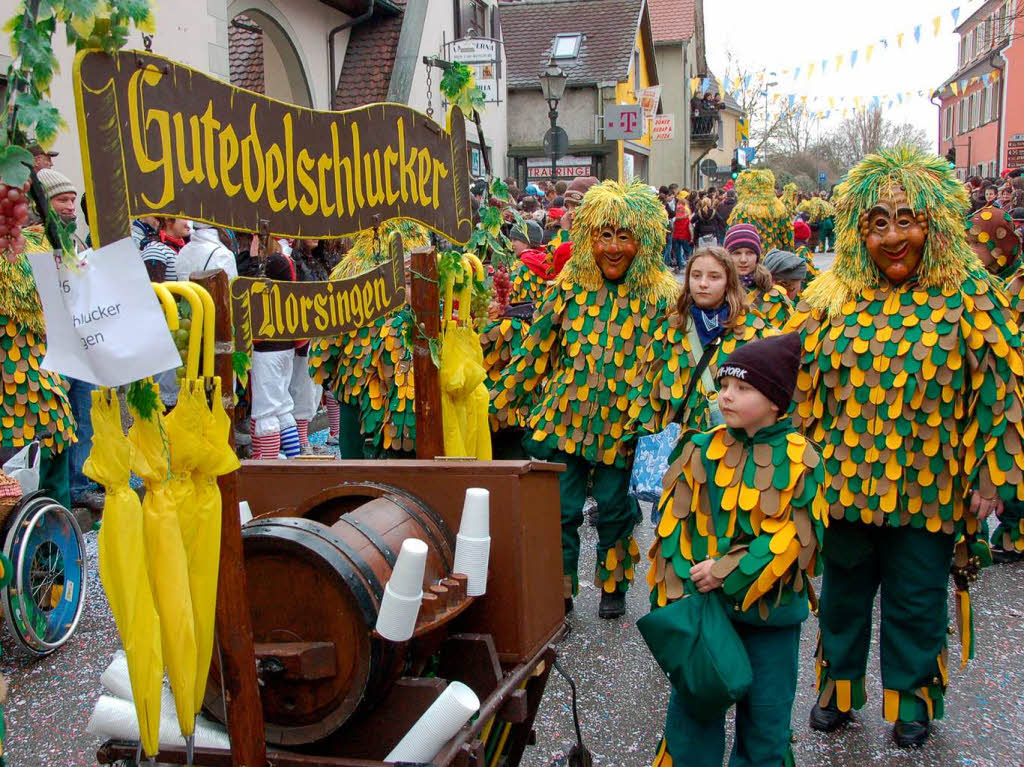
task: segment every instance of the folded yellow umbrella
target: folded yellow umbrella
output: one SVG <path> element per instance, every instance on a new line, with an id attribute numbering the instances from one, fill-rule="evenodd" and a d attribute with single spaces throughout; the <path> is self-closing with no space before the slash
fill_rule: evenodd
<path id="1" fill-rule="evenodd" d="M 221 496 L 216 478 L 236 470 L 241 466 L 229 442 L 231 422 L 223 406 L 221 378 L 214 378 L 209 408 L 203 407 L 203 438 L 193 478 L 195 493 L 193 520 L 194 528 L 186 542 L 197 651 L 197 661 L 194 697 L 196 710 L 201 709 L 212 655 L 221 533 Z"/>
<path id="2" fill-rule="evenodd" d="M 102 525 L 98 536 L 99 572 L 125 651 L 143 748 L 147 756 L 154 758 L 159 749 L 159 730 L 163 673 L 159 621 L 143 555 L 143 520 L 139 497 L 129 484 L 132 447 L 123 433 L 119 400 L 108 390 L 93 390 L 92 395 L 92 421 L 94 433 L 91 452 L 83 467 L 84 473 L 105 488 L 106 494 Z"/>
<path id="3" fill-rule="evenodd" d="M 169 438 L 162 413 L 157 409 L 144 417 L 133 409 L 134 422 L 127 436 L 135 449 L 132 464 L 133 469 L 144 481 L 146 493 L 142 506 L 144 545 L 147 572 L 160 619 L 160 629 L 164 661 L 174 698 L 180 731 L 183 736 L 192 736 L 196 711 L 193 692 L 196 670 L 196 646 L 193 610 L 189 584 L 187 560 L 172 491 L 169 486 L 171 456 L 176 448 Z"/>

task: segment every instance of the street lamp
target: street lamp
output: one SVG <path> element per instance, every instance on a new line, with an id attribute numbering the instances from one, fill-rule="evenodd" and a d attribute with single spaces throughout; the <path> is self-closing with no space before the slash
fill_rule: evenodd
<path id="1" fill-rule="evenodd" d="M 554 151 L 555 129 L 557 127 L 558 105 L 564 94 L 567 82 L 567 74 L 556 64 L 552 57 L 544 71 L 539 74 L 543 95 L 548 104 L 552 143 L 552 149 Z M 552 151 L 552 164 L 551 168 L 552 184 L 556 182 L 557 153 Z"/>

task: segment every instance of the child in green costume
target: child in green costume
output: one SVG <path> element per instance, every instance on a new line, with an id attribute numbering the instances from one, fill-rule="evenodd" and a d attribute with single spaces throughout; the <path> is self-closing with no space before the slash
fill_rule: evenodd
<path id="1" fill-rule="evenodd" d="M 825 513 L 822 489 L 824 474 L 821 458 L 813 444 L 798 432 L 786 414 L 789 409 L 799 367 L 800 337 L 792 334 L 754 341 L 734 351 L 718 370 L 719 402 L 726 424 L 704 433 L 689 432 L 683 436 L 667 475 L 660 505 L 663 512 L 649 556 L 648 582 L 653 610 L 698 591 L 719 593 L 746 650 L 753 673 L 753 685 L 736 704 L 736 733 L 729 767 L 765 767 L 792 763 L 789 721 L 797 683 L 800 627 L 809 614 L 810 576 L 815 575 Z M 653 767 L 719 767 L 723 762 L 725 744 L 724 711 L 709 718 L 708 712 L 691 710 L 685 697 L 674 691 L 669 703 L 664 737 Z"/>

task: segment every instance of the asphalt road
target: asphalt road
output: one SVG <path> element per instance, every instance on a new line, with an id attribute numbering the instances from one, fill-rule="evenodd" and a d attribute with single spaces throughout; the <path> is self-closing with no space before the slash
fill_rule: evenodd
<path id="1" fill-rule="evenodd" d="M 891 745 L 890 724 L 881 719 L 876 628 L 869 668 L 868 704 L 844 733 L 825 735 L 810 730 L 806 719 L 814 700 L 814 656 L 817 626 L 813 616 L 803 625 L 800 676 L 792 723 L 796 763 L 802 767 L 866 767 L 870 765 L 929 767 L 1021 767 L 1024 763 L 1021 734 L 1024 730 L 1024 564 L 988 567 L 972 590 L 977 640 L 976 657 L 964 672 L 959 670 L 959 645 L 956 636 L 950 636 L 950 686 L 946 700 L 946 718 L 935 724 L 932 739 L 921 751 L 903 751 Z M 661 736 L 669 688 L 635 627 L 635 621 L 647 612 L 646 558 L 637 573 L 637 585 L 627 596 L 628 615 L 616 622 L 597 619 L 598 591 L 585 577 L 594 570 L 595 530 L 584 524 L 580 598 L 569 620 L 574 630 L 558 653 L 562 664 L 578 686 L 582 735 L 598 766 L 643 767 L 651 763 Z M 523 767 L 547 767 L 561 763 L 575 741 L 568 685 L 553 673 L 536 724 L 538 747 L 528 750 Z M 653 542 L 653 528 L 646 520 L 636 530 L 642 553 Z"/>

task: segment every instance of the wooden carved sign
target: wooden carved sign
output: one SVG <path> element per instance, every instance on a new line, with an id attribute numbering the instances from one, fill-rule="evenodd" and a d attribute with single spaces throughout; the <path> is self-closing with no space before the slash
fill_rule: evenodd
<path id="1" fill-rule="evenodd" d="M 230 281 L 231 303 L 235 350 L 249 352 L 252 341 L 287 341 L 323 337 L 336 337 L 369 324 L 376 319 L 401 307 L 406 299 L 404 252 L 400 235 L 394 234 L 389 246 L 390 259 L 374 269 L 351 278 L 324 282 L 288 282 L 260 278 L 240 277 Z"/>
<path id="2" fill-rule="evenodd" d="M 465 125 L 461 110 L 451 109 L 447 132 L 424 115 L 400 104 L 375 104 L 345 112 L 317 111 L 283 103 L 230 85 L 198 71 L 150 53 L 126 50 L 112 55 L 84 50 L 74 60 L 74 86 L 90 213 L 91 233 L 98 246 L 128 236 L 131 218 L 149 215 L 182 217 L 249 232 L 258 232 L 260 218 L 269 221 L 269 231 L 276 236 L 316 239 L 336 238 L 374 227 L 376 219 L 410 218 L 459 245 L 467 242 L 472 232 Z"/>

